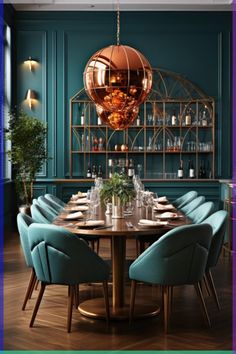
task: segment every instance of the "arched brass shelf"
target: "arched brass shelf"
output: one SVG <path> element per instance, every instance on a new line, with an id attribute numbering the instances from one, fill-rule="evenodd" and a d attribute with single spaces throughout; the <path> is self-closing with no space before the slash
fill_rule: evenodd
<path id="1" fill-rule="evenodd" d="M 144 103 L 140 108 L 141 123 L 137 127 L 136 122 L 124 132 L 115 132 L 105 125 L 98 125 L 96 109 L 94 104 L 88 97 L 84 89 L 77 92 L 70 100 L 70 134 L 69 138 L 70 166 L 70 178 L 80 176 L 86 178 L 87 164 L 102 164 L 104 177 L 108 177 L 109 170 L 108 160 L 133 158 L 134 162 L 142 165 L 143 178 L 148 180 L 151 169 L 158 169 L 152 175 L 154 179 L 161 175 L 165 176 L 177 171 L 179 161 L 184 160 L 185 169 L 189 158 L 194 162 L 197 179 L 201 160 L 210 166 L 208 176 L 213 179 L 215 178 L 215 102 L 213 98 L 207 95 L 196 85 L 180 74 L 156 67 L 153 71 L 153 83 L 152 90 Z M 103 150 L 94 152 L 91 145 L 95 136 L 103 140 Z M 177 125 L 172 125 L 171 116 L 175 110 L 177 118 Z M 115 151 L 115 145 L 123 145 L 128 149 L 124 151 Z M 80 117 L 83 110 L 85 121 L 81 126 Z M 88 145 L 83 149 L 82 134 Z M 186 120 L 189 113 L 191 117 L 191 122 Z M 171 149 L 166 145 L 170 143 Z M 177 140 L 177 146 L 174 145 Z"/>

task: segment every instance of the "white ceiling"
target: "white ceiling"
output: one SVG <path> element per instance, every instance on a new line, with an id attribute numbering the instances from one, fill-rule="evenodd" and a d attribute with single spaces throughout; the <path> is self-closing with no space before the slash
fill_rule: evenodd
<path id="1" fill-rule="evenodd" d="M 222 11 L 226 10 L 230 11 L 232 7 L 232 0 L 145 0 L 119 0 L 120 8 L 121 11 L 194 11 Z M 4 3 L 11 3 L 17 11 L 69 11 L 73 10 L 82 11 L 112 11 L 116 10 L 118 0 L 46 0 L 4 0 Z"/>

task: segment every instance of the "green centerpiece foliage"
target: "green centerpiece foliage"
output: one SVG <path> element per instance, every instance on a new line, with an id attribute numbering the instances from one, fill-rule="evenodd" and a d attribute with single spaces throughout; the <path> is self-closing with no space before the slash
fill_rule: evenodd
<path id="1" fill-rule="evenodd" d="M 44 162 L 48 160 L 46 145 L 47 128 L 45 127 L 44 123 L 30 116 L 22 110 L 16 111 L 16 110 L 9 113 L 10 118 L 9 121 L 9 131 L 6 135 L 6 137 L 11 143 L 11 149 L 7 152 L 9 159 L 12 163 L 17 193 L 22 203 L 29 204 L 32 202 L 33 196 L 33 183 L 37 174 L 40 170 Z"/>
<path id="2" fill-rule="evenodd" d="M 106 182 L 103 185 L 100 191 L 100 195 L 101 201 L 104 204 L 115 201 L 121 205 L 122 206 L 123 206 L 128 202 L 134 199 L 135 195 L 135 192 L 132 185 L 126 176 L 118 174 L 119 173 L 114 173 L 110 179 Z"/>

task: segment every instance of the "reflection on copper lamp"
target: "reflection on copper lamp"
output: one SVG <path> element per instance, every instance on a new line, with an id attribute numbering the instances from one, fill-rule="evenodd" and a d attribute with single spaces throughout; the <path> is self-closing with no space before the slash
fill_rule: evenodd
<path id="1" fill-rule="evenodd" d="M 29 56 L 29 57 L 25 62 L 24 60 L 24 64 L 28 65 L 30 71 L 33 71 L 35 66 L 37 65 L 37 61 L 33 59 Z"/>
<path id="2" fill-rule="evenodd" d="M 31 111 L 32 107 L 33 109 L 33 105 L 34 99 L 35 101 L 37 99 L 37 95 L 35 91 L 30 89 L 28 89 L 25 96 L 25 99 L 28 103 L 28 105 Z"/>
<path id="3" fill-rule="evenodd" d="M 90 58 L 85 68 L 84 75 L 84 83 L 85 89 L 89 97 L 93 100 L 97 107 L 97 111 L 102 121 L 110 126 L 113 130 L 122 130 L 127 128 L 134 121 L 138 114 L 140 104 L 142 104 L 150 91 L 152 86 L 152 69 L 147 59 L 137 50 L 131 47 L 124 45 L 120 45 L 120 22 L 119 1 L 117 7 L 117 45 L 113 45 L 99 50 Z"/>

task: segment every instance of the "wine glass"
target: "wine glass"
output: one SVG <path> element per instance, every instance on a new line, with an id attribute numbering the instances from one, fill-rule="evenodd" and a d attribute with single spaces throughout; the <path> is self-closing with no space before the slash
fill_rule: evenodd
<path id="1" fill-rule="evenodd" d="M 145 208 L 146 212 L 146 217 L 148 220 L 148 216 L 149 200 L 149 192 L 147 191 L 142 191 L 141 196 L 141 203 L 144 208 Z"/>
<path id="2" fill-rule="evenodd" d="M 96 215 L 96 210 L 97 206 L 101 203 L 100 202 L 99 190 L 95 188 L 93 188 L 92 190 L 91 188 L 90 199 L 90 204 L 89 208 L 90 212 L 92 215 Z"/>

